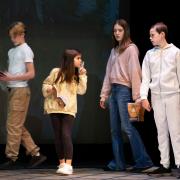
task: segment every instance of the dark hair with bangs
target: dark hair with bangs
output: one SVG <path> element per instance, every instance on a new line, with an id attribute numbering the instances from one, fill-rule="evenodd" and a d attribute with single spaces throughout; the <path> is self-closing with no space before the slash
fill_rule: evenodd
<path id="1" fill-rule="evenodd" d="M 75 79 L 78 83 L 79 81 L 79 76 L 78 67 L 77 69 L 74 65 L 74 59 L 77 55 L 81 55 L 81 52 L 79 50 L 71 49 L 66 49 L 63 53 L 60 66 L 60 70 L 56 79 L 55 82 L 56 84 L 60 79 L 60 82 L 67 81 L 65 82 L 70 83 Z"/>

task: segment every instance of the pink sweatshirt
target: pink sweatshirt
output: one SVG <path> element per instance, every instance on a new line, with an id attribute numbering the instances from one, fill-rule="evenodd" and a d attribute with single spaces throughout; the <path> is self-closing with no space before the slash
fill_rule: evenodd
<path id="1" fill-rule="evenodd" d="M 115 83 L 127 86 L 132 89 L 132 96 L 133 100 L 140 98 L 140 94 L 141 74 L 141 69 L 138 56 L 139 52 L 137 46 L 134 44 L 130 44 L 126 50 L 120 54 L 113 48 L 111 51 L 111 53 L 107 64 L 105 77 L 104 80 L 100 96 L 102 100 L 106 100 L 109 96 L 111 92 L 111 84 Z"/>

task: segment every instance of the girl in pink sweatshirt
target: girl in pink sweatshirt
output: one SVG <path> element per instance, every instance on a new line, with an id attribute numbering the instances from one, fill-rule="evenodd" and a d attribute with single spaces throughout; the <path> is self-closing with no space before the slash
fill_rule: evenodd
<path id="1" fill-rule="evenodd" d="M 135 164 L 133 170 L 133 171 L 138 172 L 148 168 L 152 166 L 153 164 L 148 154 L 147 153 L 142 141 L 138 132 L 135 128 L 131 123 L 129 119 L 127 105 L 130 102 L 134 101 L 138 101 L 140 97 L 139 92 L 141 81 L 141 70 L 138 57 L 138 49 L 136 45 L 131 41 L 129 29 L 128 25 L 126 21 L 122 19 L 116 21 L 113 27 L 113 31 L 114 47 L 112 48 L 110 56 L 107 65 L 106 72 L 100 96 L 100 107 L 104 109 L 105 107 L 105 103 L 109 97 L 110 120 L 112 141 L 112 145 L 114 158 L 108 165 L 104 170 L 110 170 L 114 171 L 117 170 L 122 171 L 126 170 L 126 167 L 123 149 L 123 141 L 121 131 L 122 130 L 127 134 L 131 147 Z"/>

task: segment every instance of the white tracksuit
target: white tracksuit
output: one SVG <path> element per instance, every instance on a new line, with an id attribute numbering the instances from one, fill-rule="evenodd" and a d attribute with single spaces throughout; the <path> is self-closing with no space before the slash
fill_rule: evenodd
<path id="1" fill-rule="evenodd" d="M 176 165 L 180 165 L 180 49 L 172 44 L 168 44 L 166 47 L 162 48 L 155 47 L 147 52 L 145 56 L 143 61 L 142 72 L 142 81 L 140 91 L 141 99 L 147 99 L 149 88 L 151 89 L 151 95 L 152 107 L 154 111 L 154 116 L 158 134 L 158 138 L 159 148 L 161 156 L 161 160 L 160 162 L 164 167 L 168 167 L 170 164 L 170 157 L 169 152 L 170 148 L 169 139 L 169 134 L 171 139 L 175 160 Z"/>

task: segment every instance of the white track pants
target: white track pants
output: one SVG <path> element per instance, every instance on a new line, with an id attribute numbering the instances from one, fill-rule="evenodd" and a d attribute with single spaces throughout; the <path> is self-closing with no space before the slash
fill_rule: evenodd
<path id="1" fill-rule="evenodd" d="M 170 155 L 169 150 L 170 152 L 170 147 L 169 134 L 171 139 L 174 156 L 176 165 L 180 165 L 180 95 L 178 92 L 177 94 L 163 95 L 159 95 L 153 94 L 151 95 L 152 101 L 152 107 L 154 111 L 154 116 L 158 134 L 158 140 L 160 153 L 161 159 L 160 163 L 167 168 L 170 164 Z"/>

